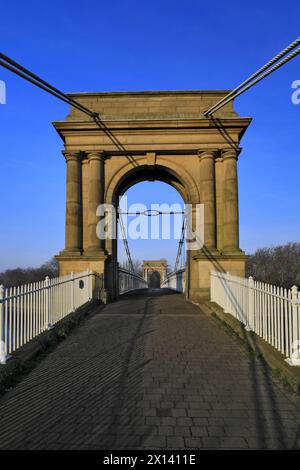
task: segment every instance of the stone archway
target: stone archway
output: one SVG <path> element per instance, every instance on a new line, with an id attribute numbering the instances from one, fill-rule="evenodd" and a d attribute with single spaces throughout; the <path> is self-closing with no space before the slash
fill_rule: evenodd
<path id="1" fill-rule="evenodd" d="M 145 260 L 143 261 L 142 270 L 142 275 L 144 279 L 148 282 L 150 288 L 151 280 L 151 276 L 152 278 L 154 273 L 155 274 L 154 278 L 158 279 L 158 285 L 155 287 L 161 287 L 162 283 L 163 283 L 167 276 L 167 261 L 165 260 Z"/>
<path id="2" fill-rule="evenodd" d="M 159 271 L 152 271 L 149 276 L 149 284 L 148 282 L 149 288 L 160 288 L 161 286 L 161 276 Z"/>
<path id="3" fill-rule="evenodd" d="M 186 203 L 192 204 L 193 210 L 198 203 L 204 204 L 204 248 L 187 252 L 186 296 L 197 302 L 209 296 L 209 278 L 211 269 L 228 271 L 243 276 L 246 256 L 239 248 L 238 225 L 237 163 L 239 152 L 239 142 L 251 120 L 237 116 L 229 102 L 212 120 L 204 118 L 202 112 L 219 99 L 226 95 L 227 91 L 181 91 L 171 92 L 82 93 L 72 95 L 84 105 L 99 113 L 102 119 L 101 123 L 86 119 L 77 109 L 72 109 L 65 121 L 55 122 L 55 127 L 64 141 L 64 154 L 67 164 L 66 239 L 65 249 L 57 256 L 61 275 L 88 268 L 105 275 L 106 288 L 113 298 L 117 293 L 117 277 L 116 240 L 98 240 L 96 230 L 99 219 L 96 214 L 97 207 L 103 203 L 118 204 L 118 197 L 138 181 L 158 179 L 169 183 L 179 191 Z"/>

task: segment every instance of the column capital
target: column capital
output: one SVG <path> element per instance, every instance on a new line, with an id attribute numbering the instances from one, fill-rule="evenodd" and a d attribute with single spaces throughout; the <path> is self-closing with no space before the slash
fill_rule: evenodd
<path id="1" fill-rule="evenodd" d="M 81 160 L 83 157 L 83 153 L 80 151 L 71 151 L 63 150 L 62 153 L 65 158 L 66 161 L 81 161 Z"/>
<path id="2" fill-rule="evenodd" d="M 85 155 L 84 154 L 82 161 L 82 165 L 85 165 L 89 163 L 88 157 L 87 159 Z"/>
<path id="3" fill-rule="evenodd" d="M 89 151 L 91 152 L 86 152 L 86 156 L 89 161 L 92 160 L 104 161 L 106 157 L 106 155 L 104 151 Z"/>
<path id="4" fill-rule="evenodd" d="M 213 159 L 216 158 L 219 152 L 220 151 L 216 148 L 212 149 L 198 150 L 198 156 L 200 160 L 203 160 L 207 158 Z"/>
<path id="5" fill-rule="evenodd" d="M 239 148 L 232 148 L 228 149 L 223 149 L 221 154 L 224 159 L 227 159 L 232 158 L 237 160 L 240 152 L 242 150 Z"/>

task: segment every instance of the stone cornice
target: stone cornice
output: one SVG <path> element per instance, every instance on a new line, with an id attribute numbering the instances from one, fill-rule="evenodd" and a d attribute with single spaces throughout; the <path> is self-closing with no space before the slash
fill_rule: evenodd
<path id="1" fill-rule="evenodd" d="M 165 153 L 169 152 L 181 154 L 188 153 L 196 153 L 203 146 L 202 150 L 207 149 L 206 145 L 221 149 L 227 147 L 233 141 L 237 144 L 251 122 L 251 118 L 223 119 L 223 129 L 227 132 L 221 132 L 220 128 L 212 125 L 210 121 L 203 119 L 160 120 L 126 121 L 108 121 L 104 122 L 106 130 L 101 128 L 94 122 L 78 121 L 55 122 L 54 126 L 66 145 L 66 149 L 71 148 L 87 151 L 94 150 L 99 141 L 99 148 L 106 151 L 108 155 L 113 153 L 122 154 L 121 150 L 117 148 L 110 136 L 110 132 L 123 144 L 130 153 L 137 153 L 152 152 Z"/>
<path id="2" fill-rule="evenodd" d="M 206 90 L 155 90 L 133 91 L 119 91 L 97 92 L 79 92 L 67 93 L 67 95 L 73 98 L 78 97 L 90 97 L 102 96 L 106 97 L 113 96 L 135 96 L 139 95 L 144 96 L 150 95 L 151 96 L 157 95 L 157 96 L 180 95 L 224 95 L 228 94 L 231 90 L 227 89 L 221 90 L 210 90 L 204 89 Z"/>
<path id="3" fill-rule="evenodd" d="M 244 118 L 234 118 L 218 119 L 219 126 L 217 126 L 207 119 L 182 118 L 180 119 L 136 119 L 132 120 L 128 119 L 120 120 L 104 120 L 102 121 L 109 130 L 120 130 L 124 129 L 127 133 L 128 130 L 147 130 L 168 129 L 177 131 L 180 129 L 199 129 L 212 130 L 215 132 L 220 132 L 219 128 L 221 126 L 225 128 L 235 128 L 246 129 L 253 119 L 246 117 Z M 101 129 L 94 121 L 74 121 L 70 120 L 68 121 L 56 121 L 52 122 L 53 125 L 58 132 L 67 131 L 90 131 L 105 132 L 105 129 Z"/>

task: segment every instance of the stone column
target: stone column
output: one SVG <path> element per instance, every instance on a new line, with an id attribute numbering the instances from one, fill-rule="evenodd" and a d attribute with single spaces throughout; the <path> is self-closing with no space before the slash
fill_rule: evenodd
<path id="1" fill-rule="evenodd" d="M 224 177 L 223 164 L 223 156 L 218 156 L 215 161 L 215 178 L 216 182 L 215 186 L 216 190 L 216 221 L 217 243 L 217 249 L 221 252 L 223 248 L 223 195 L 224 191 L 223 184 Z"/>
<path id="2" fill-rule="evenodd" d="M 82 185 L 81 170 L 81 152 L 63 152 L 67 165 L 67 185 L 66 198 L 66 230 L 65 251 L 70 252 L 80 252 L 82 249 L 82 190 L 81 183 Z"/>
<path id="3" fill-rule="evenodd" d="M 89 192 L 88 215 L 88 246 L 87 250 L 91 252 L 95 252 L 104 250 L 105 240 L 100 240 L 97 236 L 96 230 L 99 218 L 96 214 L 97 209 L 100 204 L 104 203 L 104 192 L 105 188 L 104 175 L 104 164 L 105 156 L 103 152 L 91 152 L 88 154 L 89 166 Z"/>
<path id="4" fill-rule="evenodd" d="M 85 153 L 82 162 L 82 228 L 83 226 L 82 235 L 83 240 L 82 241 L 83 251 L 87 250 L 88 246 L 89 233 L 88 230 L 88 216 L 89 182 L 89 161 Z"/>
<path id="5" fill-rule="evenodd" d="M 199 153 L 200 161 L 200 201 L 204 206 L 204 246 L 211 251 L 216 251 L 216 209 L 215 186 L 215 158 L 218 151 L 214 149 L 212 150 L 208 149 Z"/>
<path id="6" fill-rule="evenodd" d="M 234 253 L 240 251 L 239 246 L 239 237 L 238 214 L 238 195 L 237 172 L 237 165 L 238 151 L 234 149 L 229 149 L 222 152 L 224 169 L 224 195 L 223 218 L 223 252 Z"/>

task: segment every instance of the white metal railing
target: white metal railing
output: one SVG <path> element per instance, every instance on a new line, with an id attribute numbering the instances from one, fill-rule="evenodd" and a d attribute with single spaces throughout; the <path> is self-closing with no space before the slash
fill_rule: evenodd
<path id="1" fill-rule="evenodd" d="M 163 282 L 161 286 L 163 288 L 169 288 L 175 290 L 179 292 L 184 292 L 185 290 L 185 268 L 180 269 L 169 274 Z"/>
<path id="2" fill-rule="evenodd" d="M 50 328 L 59 321 L 78 308 L 94 298 L 100 299 L 103 286 L 103 277 L 96 274 L 89 270 L 83 272 L 55 278 L 46 277 L 44 281 L 36 282 L 20 286 L 7 288 L 0 286 L 0 363 L 5 363 L 8 356 L 22 346 L 44 331 Z"/>
<path id="3" fill-rule="evenodd" d="M 123 294 L 132 290 L 142 289 L 148 287 L 148 283 L 147 282 L 144 278 L 137 274 L 127 270 L 123 268 L 119 268 L 118 270 L 119 282 L 119 295 Z"/>
<path id="4" fill-rule="evenodd" d="M 300 293 L 295 285 L 290 289 L 279 287 L 254 280 L 252 277 L 246 278 L 236 276 L 226 273 L 211 271 L 211 301 L 215 302 L 223 308 L 225 312 L 232 315 L 245 325 L 246 329 L 254 331 L 258 335 L 286 356 L 288 362 L 292 365 L 300 365 Z"/>

